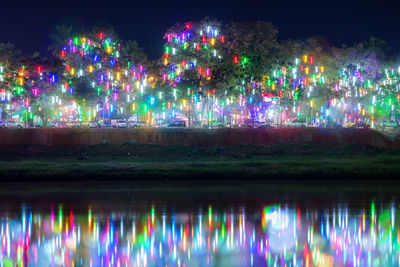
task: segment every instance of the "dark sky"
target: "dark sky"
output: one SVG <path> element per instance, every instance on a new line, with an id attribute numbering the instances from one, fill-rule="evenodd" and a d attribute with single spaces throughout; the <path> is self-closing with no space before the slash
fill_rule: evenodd
<path id="1" fill-rule="evenodd" d="M 350 45 L 373 36 L 386 40 L 388 44 L 396 54 L 400 52 L 400 13 L 395 5 L 396 1 L 376 1 L 371 3 L 367 1 L 335 0 L 305 1 L 286 0 L 263 1 L 245 0 L 241 1 L 215 0 L 178 1 L 168 0 L 162 1 L 142 0 L 138 1 L 104 0 L 91 1 L 83 0 L 62 0 L 46 1 L 4 0 L 0 5 L 0 42 L 12 42 L 25 53 L 31 53 L 38 51 L 45 54 L 50 41 L 48 36 L 54 29 L 56 24 L 72 24 L 78 27 L 90 27 L 94 25 L 108 23 L 113 25 L 121 38 L 137 40 L 153 58 L 161 55 L 163 42 L 162 37 L 167 28 L 177 21 L 197 20 L 207 16 L 218 19 L 224 22 L 250 20 L 264 20 L 272 23 L 279 29 L 279 39 L 294 38 L 306 38 L 312 35 L 322 37 L 330 44 L 338 46 L 345 43 Z"/>

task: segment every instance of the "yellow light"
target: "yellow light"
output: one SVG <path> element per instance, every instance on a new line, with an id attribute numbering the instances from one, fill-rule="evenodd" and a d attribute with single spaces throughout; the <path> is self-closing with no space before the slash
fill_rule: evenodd
<path id="1" fill-rule="evenodd" d="M 168 63 L 168 59 L 166 57 L 164 60 L 164 65 L 167 65 Z"/>
<path id="2" fill-rule="evenodd" d="M 132 111 L 135 111 L 135 104 L 133 102 L 132 107 Z"/>
<path id="3" fill-rule="evenodd" d="M 89 69 L 89 73 L 92 73 L 93 71 L 93 66 L 91 64 L 88 69 Z"/>
<path id="4" fill-rule="evenodd" d="M 322 66 L 320 67 L 322 74 L 324 71 L 324 66 Z"/>
<path id="5" fill-rule="evenodd" d="M 120 72 L 117 72 L 116 78 L 119 82 L 120 78 Z"/>
<path id="6" fill-rule="evenodd" d="M 305 71 L 305 72 L 307 76 L 309 72 L 309 68 L 307 67 L 306 66 Z"/>
<path id="7" fill-rule="evenodd" d="M 215 44 L 215 38 L 211 38 L 211 45 L 214 46 Z"/>
<path id="8" fill-rule="evenodd" d="M 108 52 L 106 53 L 111 53 L 112 52 L 112 48 L 110 45 L 109 47 L 107 47 L 106 51 Z"/>
<path id="9" fill-rule="evenodd" d="M 70 69 L 70 74 L 73 75 L 74 75 L 75 71 L 75 69 L 73 68 Z"/>
<path id="10" fill-rule="evenodd" d="M 306 63 L 308 60 L 308 56 L 306 55 L 303 56 L 303 61 Z"/>

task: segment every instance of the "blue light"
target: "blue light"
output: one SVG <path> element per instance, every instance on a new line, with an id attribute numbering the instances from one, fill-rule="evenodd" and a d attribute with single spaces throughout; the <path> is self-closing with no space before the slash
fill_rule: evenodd
<path id="1" fill-rule="evenodd" d="M 98 55 L 96 54 L 94 55 L 93 56 L 93 62 L 95 62 L 95 64 L 98 60 Z"/>
<path id="2" fill-rule="evenodd" d="M 56 83 L 58 79 L 57 80 L 57 75 L 55 74 L 51 74 L 50 77 L 50 83 Z"/>

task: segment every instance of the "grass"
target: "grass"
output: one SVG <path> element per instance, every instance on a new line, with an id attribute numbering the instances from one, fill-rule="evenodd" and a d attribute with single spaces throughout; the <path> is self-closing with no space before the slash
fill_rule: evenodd
<path id="1" fill-rule="evenodd" d="M 334 145 L 301 145 L 279 144 L 270 146 L 258 145 L 243 145 L 239 146 L 203 148 L 197 147 L 170 147 L 129 143 L 119 145 L 100 145 L 87 147 L 73 148 L 27 147 L 8 147 L 2 148 L 0 156 L 0 179 L 7 182 L 40 180 L 41 181 L 111 181 L 116 180 L 133 181 L 176 180 L 180 181 L 209 180 L 311 180 L 336 179 L 340 180 L 351 179 L 396 179 L 400 173 L 400 151 L 376 148 L 377 147 L 350 145 L 346 146 Z"/>

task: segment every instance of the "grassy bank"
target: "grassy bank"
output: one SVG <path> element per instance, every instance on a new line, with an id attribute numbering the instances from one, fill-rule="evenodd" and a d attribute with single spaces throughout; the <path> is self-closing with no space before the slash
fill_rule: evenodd
<path id="1" fill-rule="evenodd" d="M 63 148 L 39 147 L 2 147 L 0 155 L 1 180 L 10 182 L 39 180 L 46 181 L 108 181 L 121 180 L 130 181 L 173 180 L 185 181 L 200 180 L 280 180 L 284 179 L 305 180 L 337 179 L 341 180 L 352 179 L 396 179 L 400 174 L 400 151 L 367 146 L 349 145 L 345 146 L 335 145 L 292 145 L 288 144 L 266 145 L 254 145 L 204 148 L 194 147 L 171 147 L 130 143 L 119 145 L 108 144 L 69 149 Z"/>

